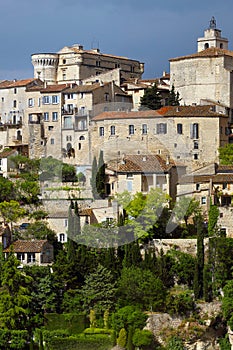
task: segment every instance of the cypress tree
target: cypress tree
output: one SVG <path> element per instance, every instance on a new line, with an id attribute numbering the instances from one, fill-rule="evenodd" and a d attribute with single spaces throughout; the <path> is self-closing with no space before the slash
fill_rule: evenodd
<path id="1" fill-rule="evenodd" d="M 160 108 L 161 108 L 161 97 L 158 90 L 157 83 L 154 83 L 153 86 L 149 87 L 146 89 L 143 97 L 141 97 L 141 103 L 140 110 L 147 109 L 156 110 Z"/>
<path id="2" fill-rule="evenodd" d="M 96 176 L 96 188 L 97 192 L 101 199 L 105 197 L 105 167 L 103 155 L 103 151 L 101 149 L 99 156 L 98 164 L 98 168 Z"/>
<path id="3" fill-rule="evenodd" d="M 92 175 L 91 180 L 92 194 L 94 199 L 97 199 L 98 195 L 97 196 L 96 180 L 98 168 L 97 164 L 97 160 L 95 156 L 94 156 L 92 164 Z"/>
<path id="4" fill-rule="evenodd" d="M 201 217 L 199 217 L 197 221 L 197 252 L 195 269 L 194 280 L 194 294 L 196 299 L 204 297 L 203 296 L 203 281 L 204 261 L 204 237 L 202 223 Z"/>
<path id="5" fill-rule="evenodd" d="M 179 92 L 176 93 L 175 90 L 174 85 L 172 85 L 172 89 L 169 91 L 168 104 L 170 106 L 179 106 L 180 103 Z"/>

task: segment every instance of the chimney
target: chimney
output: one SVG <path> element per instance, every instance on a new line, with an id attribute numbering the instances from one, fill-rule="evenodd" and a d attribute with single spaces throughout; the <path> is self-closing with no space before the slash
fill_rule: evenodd
<path id="1" fill-rule="evenodd" d="M 166 157 L 166 165 L 169 165 L 170 163 L 170 156 L 168 154 Z"/>

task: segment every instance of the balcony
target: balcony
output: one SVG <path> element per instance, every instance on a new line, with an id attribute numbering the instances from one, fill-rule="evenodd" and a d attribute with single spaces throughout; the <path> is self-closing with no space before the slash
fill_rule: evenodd
<path id="1" fill-rule="evenodd" d="M 77 113 L 78 109 L 75 107 L 63 106 L 61 112 L 62 115 L 75 115 L 73 114 Z"/>

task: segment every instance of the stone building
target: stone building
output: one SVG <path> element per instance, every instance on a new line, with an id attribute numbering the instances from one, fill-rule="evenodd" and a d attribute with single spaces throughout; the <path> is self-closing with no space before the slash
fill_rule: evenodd
<path id="1" fill-rule="evenodd" d="M 204 37 L 198 38 L 197 43 L 198 49 L 196 53 L 189 55 L 170 59 L 170 71 L 171 87 L 174 83 L 175 89 L 179 92 L 181 99 L 181 103 L 185 105 L 215 104 L 219 111 L 227 112 L 231 118 L 232 114 L 233 108 L 233 86 L 232 82 L 233 76 L 233 51 L 228 50 L 228 39 L 221 37 L 221 30 L 216 28 L 216 22 L 214 18 L 212 18 L 209 26 L 204 33 Z"/>
<path id="2" fill-rule="evenodd" d="M 84 80 L 92 76 L 98 78 L 98 76 L 105 72 L 109 72 L 115 69 L 120 69 L 120 77 L 121 81 L 131 78 L 141 78 L 144 71 L 144 64 L 136 60 L 134 60 L 124 57 L 101 53 L 99 49 L 85 50 L 82 45 L 76 44 L 70 47 L 66 46 L 56 53 L 38 53 L 32 54 L 32 63 L 34 67 L 34 77 L 53 84 L 58 83 L 71 82 L 79 84 Z"/>
<path id="3" fill-rule="evenodd" d="M 169 157 L 177 164 L 181 162 L 188 167 L 188 171 L 192 170 L 209 163 L 218 161 L 218 147 L 225 145 L 228 141 L 228 116 L 214 112 L 212 106 L 185 106 L 173 107 L 164 107 L 156 111 L 124 112 L 104 112 L 95 117 L 91 121 L 91 133 L 92 137 L 91 148 L 91 155 L 98 157 L 100 150 L 103 150 L 105 162 L 122 157 L 125 153 L 133 155 L 140 154 L 159 154 L 165 159 Z"/>
<path id="4" fill-rule="evenodd" d="M 177 169 L 178 165 L 176 164 L 170 159 L 165 160 L 161 156 L 149 154 L 150 155 L 137 154 L 139 155 L 126 155 L 119 159 L 111 161 L 107 164 L 106 173 L 107 177 L 106 190 L 106 194 L 114 197 L 117 193 L 121 193 L 127 191 L 135 195 L 138 191 L 144 194 L 148 194 L 151 188 L 160 188 L 165 193 L 175 200 L 176 196 L 176 187 L 178 179 L 178 175 L 185 173 L 185 167 Z"/>
<path id="5" fill-rule="evenodd" d="M 212 163 L 207 166 L 200 168 L 193 172 L 180 178 L 179 184 L 177 186 L 177 199 L 181 198 L 182 196 L 194 198 L 200 202 L 200 207 L 207 222 L 208 218 L 208 214 L 210 203 L 217 205 L 220 213 L 218 221 L 218 228 L 229 237 L 233 237 L 233 223 L 232 216 L 233 210 L 232 206 L 233 190 L 233 166 L 219 165 L 215 163 Z"/>

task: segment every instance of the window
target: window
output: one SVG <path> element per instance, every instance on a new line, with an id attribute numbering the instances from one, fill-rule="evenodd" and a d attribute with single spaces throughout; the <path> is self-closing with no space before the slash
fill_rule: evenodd
<path id="1" fill-rule="evenodd" d="M 17 253 L 17 259 L 21 262 L 23 262 L 25 259 L 25 254 L 23 253 Z"/>
<path id="2" fill-rule="evenodd" d="M 4 97 L 3 96 L 1 100 L 2 100 L 3 103 L 4 101 Z"/>
<path id="3" fill-rule="evenodd" d="M 200 184 L 198 182 L 196 185 L 196 191 L 200 191 Z"/>
<path id="4" fill-rule="evenodd" d="M 67 135 L 66 138 L 67 143 L 68 141 L 72 141 L 72 136 Z"/>
<path id="5" fill-rule="evenodd" d="M 198 154 L 196 152 L 193 156 L 194 160 L 198 160 Z"/>
<path id="6" fill-rule="evenodd" d="M 111 136 L 115 135 L 115 126 L 111 126 L 110 129 L 110 135 L 113 135 Z"/>
<path id="7" fill-rule="evenodd" d="M 66 73 L 64 72 L 63 71 L 62 76 L 63 80 L 66 80 Z"/>
<path id="8" fill-rule="evenodd" d="M 65 219 L 64 222 L 64 226 L 67 227 L 68 227 L 68 219 Z"/>
<path id="9" fill-rule="evenodd" d="M 130 192 L 132 192 L 133 188 L 133 184 L 132 181 L 127 181 L 127 190 Z"/>
<path id="10" fill-rule="evenodd" d="M 183 132 L 183 126 L 180 122 L 178 125 L 177 123 L 177 132 L 178 134 L 182 134 Z"/>
<path id="11" fill-rule="evenodd" d="M 201 204 L 203 205 L 207 203 L 206 197 L 201 197 Z"/>
<path id="12" fill-rule="evenodd" d="M 17 92 L 17 88 L 14 88 L 14 94 L 18 93 Z"/>
<path id="13" fill-rule="evenodd" d="M 104 95 L 105 99 L 105 101 L 109 101 L 109 93 L 105 93 Z"/>
<path id="14" fill-rule="evenodd" d="M 33 107 L 34 105 L 34 99 L 33 98 L 29 98 L 28 101 L 28 107 Z"/>
<path id="15" fill-rule="evenodd" d="M 198 139 L 199 137 L 199 127 L 198 123 L 193 123 L 195 124 L 191 124 L 190 127 L 190 138 L 194 139 Z"/>
<path id="16" fill-rule="evenodd" d="M 80 99 L 83 99 L 85 95 L 82 91 L 80 94 Z"/>
<path id="17" fill-rule="evenodd" d="M 134 129 L 134 125 L 129 125 L 129 135 L 133 135 L 135 130 Z"/>
<path id="18" fill-rule="evenodd" d="M 104 127 L 100 127 L 99 130 L 99 136 L 104 136 Z"/>
<path id="19" fill-rule="evenodd" d="M 50 143 L 52 145 L 56 144 L 55 143 L 55 142 L 54 138 L 51 138 Z"/>
<path id="20" fill-rule="evenodd" d="M 167 132 L 167 124 L 165 123 L 158 123 L 156 126 L 156 133 L 159 134 L 166 134 Z"/>
<path id="21" fill-rule="evenodd" d="M 27 263 L 34 263 L 36 259 L 35 258 L 35 253 L 27 253 Z"/>
<path id="22" fill-rule="evenodd" d="M 100 61 L 96 61 L 96 66 L 99 67 L 100 67 Z"/>
<path id="23" fill-rule="evenodd" d="M 50 99 L 49 96 L 43 96 L 43 104 L 49 104 L 50 103 Z"/>
<path id="24" fill-rule="evenodd" d="M 58 119 L 58 112 L 52 112 L 52 121 L 57 121 Z"/>
<path id="25" fill-rule="evenodd" d="M 51 131 L 53 130 L 53 126 L 48 126 L 48 130 Z"/>
<path id="26" fill-rule="evenodd" d="M 64 233 L 60 233 L 59 236 L 59 241 L 61 242 L 65 242 L 65 234 Z"/>
<path id="27" fill-rule="evenodd" d="M 49 121 L 49 114 L 50 113 L 46 112 L 44 114 L 44 121 Z"/>
<path id="28" fill-rule="evenodd" d="M 17 106 L 17 101 L 15 99 L 13 102 L 13 108 L 16 108 Z"/>
<path id="29" fill-rule="evenodd" d="M 63 61 L 63 64 L 66 64 L 66 59 L 63 59 L 62 63 Z"/>
<path id="30" fill-rule="evenodd" d="M 33 115 L 31 114 L 29 114 L 29 122 L 32 122 L 33 120 Z"/>
<path id="31" fill-rule="evenodd" d="M 194 149 L 198 149 L 199 147 L 198 141 L 194 141 Z"/>
<path id="32" fill-rule="evenodd" d="M 52 104 L 58 104 L 59 102 L 59 96 L 55 95 L 53 96 L 52 97 Z"/>
<path id="33" fill-rule="evenodd" d="M 142 134 L 145 135 L 147 134 L 147 124 L 142 124 Z"/>
<path id="34" fill-rule="evenodd" d="M 126 174 L 127 180 L 129 178 L 133 178 L 133 173 L 128 173 Z"/>

